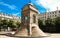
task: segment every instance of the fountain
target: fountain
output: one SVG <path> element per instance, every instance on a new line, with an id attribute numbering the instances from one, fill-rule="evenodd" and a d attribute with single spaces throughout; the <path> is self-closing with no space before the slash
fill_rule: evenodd
<path id="1" fill-rule="evenodd" d="M 22 9 L 21 24 L 21 26 L 20 27 L 14 35 L 14 36 L 18 36 L 21 37 L 19 36 L 24 37 L 35 37 L 42 36 L 46 36 L 48 35 L 44 33 L 38 26 L 38 11 L 32 3 L 29 3 L 25 5 L 24 6 Z"/>

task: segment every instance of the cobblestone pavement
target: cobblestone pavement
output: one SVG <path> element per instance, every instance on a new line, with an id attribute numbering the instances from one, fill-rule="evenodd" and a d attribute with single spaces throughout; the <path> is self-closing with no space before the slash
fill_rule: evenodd
<path id="1" fill-rule="evenodd" d="M 47 37 L 42 37 L 45 38 L 60 38 L 60 34 L 51 34 L 51 36 Z M 13 37 L 6 36 L 4 35 L 0 35 L 0 38 L 15 38 Z"/>

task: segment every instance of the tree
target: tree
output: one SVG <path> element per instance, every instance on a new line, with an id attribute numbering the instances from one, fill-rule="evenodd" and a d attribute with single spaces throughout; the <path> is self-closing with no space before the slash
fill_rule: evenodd
<path id="1" fill-rule="evenodd" d="M 15 21 L 14 23 L 13 21 L 12 26 L 13 28 L 17 28 L 18 27 Z"/>
<path id="2" fill-rule="evenodd" d="M 0 30 L 1 32 L 2 21 L 1 16 L 0 19 Z"/>
<path id="3" fill-rule="evenodd" d="M 12 28 L 14 26 L 12 26 L 14 22 L 11 18 L 9 21 L 8 27 Z"/>
<path id="4" fill-rule="evenodd" d="M 43 25 L 43 21 L 39 19 L 38 18 L 38 23 L 39 27 L 42 27 Z"/>
<path id="5" fill-rule="evenodd" d="M 55 31 L 55 24 L 54 20 L 53 20 L 49 18 L 45 21 L 46 28 L 48 32 L 52 32 Z"/>
<path id="6" fill-rule="evenodd" d="M 49 19 L 45 20 L 45 24 L 49 27 L 50 26 L 52 26 L 52 19 L 48 18 Z"/>
<path id="7" fill-rule="evenodd" d="M 16 23 L 18 26 L 17 25 L 18 29 L 21 25 L 21 23 L 20 22 L 16 22 Z"/>
<path id="8" fill-rule="evenodd" d="M 60 32 L 59 29 L 60 31 L 60 17 L 56 17 L 55 20 L 56 31 L 59 32 Z"/>
<path id="9" fill-rule="evenodd" d="M 11 19 L 9 21 L 8 28 L 9 26 L 12 31 L 16 29 L 14 28 L 17 28 L 17 25 L 15 21 Z"/>
<path id="10" fill-rule="evenodd" d="M 8 23 L 8 19 L 4 19 L 3 21 L 2 19 L 2 23 L 4 30 L 7 29 Z"/>
<path id="11" fill-rule="evenodd" d="M 39 19 L 38 18 L 38 22 L 39 28 L 43 30 L 44 32 L 45 30 L 45 26 L 43 22 L 43 20 Z"/>

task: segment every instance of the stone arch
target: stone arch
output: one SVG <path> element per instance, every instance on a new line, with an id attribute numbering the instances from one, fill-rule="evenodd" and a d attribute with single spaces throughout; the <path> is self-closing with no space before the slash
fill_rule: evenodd
<path id="1" fill-rule="evenodd" d="M 25 24 L 28 20 L 28 16 L 26 14 L 24 17 L 24 22 Z"/>
<path id="2" fill-rule="evenodd" d="M 36 23 L 36 17 L 34 13 L 33 18 L 33 23 Z"/>

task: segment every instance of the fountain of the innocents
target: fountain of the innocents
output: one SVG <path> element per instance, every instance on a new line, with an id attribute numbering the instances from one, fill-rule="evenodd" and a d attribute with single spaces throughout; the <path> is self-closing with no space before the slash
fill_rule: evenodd
<path id="1" fill-rule="evenodd" d="M 38 11 L 34 5 L 30 3 L 29 3 L 25 5 L 24 6 L 22 9 L 21 24 L 21 26 L 20 27 L 14 35 L 14 36 L 18 36 L 31 37 L 44 36 L 47 36 L 47 34 L 46 34 L 39 28 L 38 23 Z"/>

